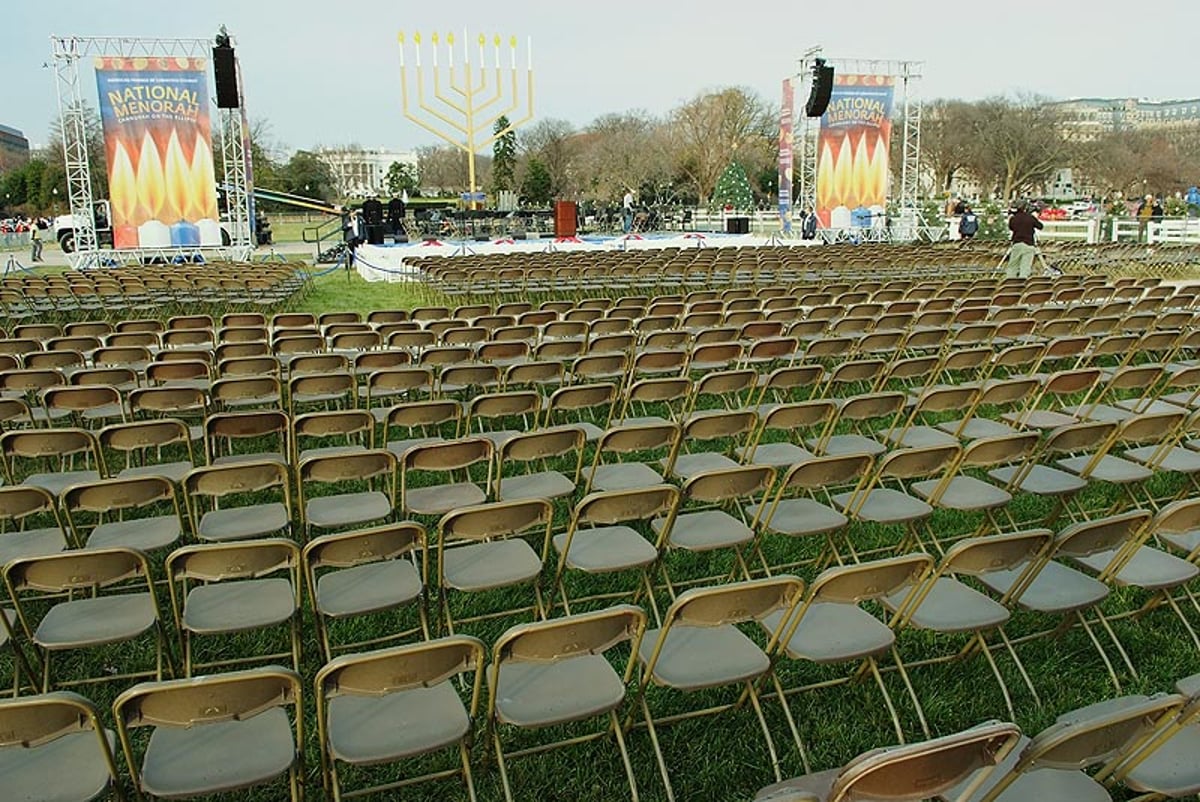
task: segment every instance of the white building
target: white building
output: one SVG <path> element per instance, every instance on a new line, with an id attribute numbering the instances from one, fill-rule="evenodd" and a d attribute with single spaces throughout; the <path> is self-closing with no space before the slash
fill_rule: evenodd
<path id="1" fill-rule="evenodd" d="M 316 152 L 318 156 L 331 170 L 336 191 L 340 196 L 350 198 L 362 198 L 372 194 L 387 195 L 386 178 L 392 163 L 409 164 L 415 172 L 418 166 L 416 151 L 399 151 L 380 148 L 366 148 L 355 145 L 342 147 L 319 147 Z"/>

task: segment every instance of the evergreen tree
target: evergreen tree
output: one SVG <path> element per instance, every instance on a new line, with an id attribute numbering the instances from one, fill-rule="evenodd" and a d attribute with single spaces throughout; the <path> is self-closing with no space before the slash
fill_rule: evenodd
<path id="1" fill-rule="evenodd" d="M 400 197 L 406 190 L 411 197 L 419 194 L 418 189 L 419 183 L 416 170 L 411 164 L 400 162 L 392 162 L 385 177 L 385 184 L 390 196 Z"/>
<path id="2" fill-rule="evenodd" d="M 498 198 L 500 191 L 515 189 L 516 183 L 515 177 L 517 141 L 515 129 L 511 128 L 508 118 L 503 115 L 497 119 L 492 132 L 499 137 L 493 142 L 493 155 L 491 181 L 491 192 L 494 198 Z"/>
<path id="3" fill-rule="evenodd" d="M 738 162 L 731 162 L 723 172 L 718 179 L 712 197 L 712 203 L 714 207 L 721 208 L 729 206 L 738 211 L 752 210 L 754 204 L 753 193 L 749 179 L 745 170 Z"/>
<path id="4" fill-rule="evenodd" d="M 522 200 L 528 205 L 541 206 L 549 205 L 553 197 L 551 177 L 548 169 L 542 161 L 536 158 L 530 158 L 527 163 L 524 177 L 521 187 Z"/>

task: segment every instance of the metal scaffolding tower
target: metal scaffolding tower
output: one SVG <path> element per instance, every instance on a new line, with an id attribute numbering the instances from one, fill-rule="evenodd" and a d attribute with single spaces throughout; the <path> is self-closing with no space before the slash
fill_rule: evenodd
<path id="1" fill-rule="evenodd" d="M 916 238 L 920 210 L 918 204 L 920 156 L 921 99 L 917 90 L 924 62 L 866 59 L 825 59 L 826 64 L 834 67 L 836 74 L 860 74 L 894 76 L 898 81 L 901 133 L 900 187 L 898 191 L 889 191 L 889 201 L 894 201 L 898 217 L 890 222 L 893 240 L 908 241 Z M 800 112 L 793 145 L 798 165 L 798 190 L 795 194 L 795 203 L 802 209 L 816 209 L 817 140 L 820 128 L 820 118 L 810 118 L 803 114 L 803 102 L 811 88 L 813 67 L 821 52 L 821 48 L 812 48 L 799 59 L 799 71 L 795 77 L 797 105 Z"/>
<path id="2" fill-rule="evenodd" d="M 162 57 L 211 57 L 211 39 L 167 39 L 163 38 L 51 36 L 51 48 L 56 84 L 70 211 L 74 218 L 75 250 L 69 257 L 72 266 L 79 269 L 142 262 L 150 258 L 168 261 L 200 251 L 228 260 L 246 260 L 253 249 L 244 135 L 241 110 L 222 110 L 220 133 L 226 189 L 229 202 L 227 226 L 230 242 L 218 248 L 145 248 L 116 250 L 100 245 L 97 235 L 87 124 L 86 106 L 81 80 L 81 68 L 89 57 L 155 58 Z"/>

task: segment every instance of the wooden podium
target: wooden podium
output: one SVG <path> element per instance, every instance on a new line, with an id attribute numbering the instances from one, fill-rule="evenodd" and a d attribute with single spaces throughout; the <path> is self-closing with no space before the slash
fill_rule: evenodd
<path id="1" fill-rule="evenodd" d="M 575 237 L 577 232 L 577 210 L 576 203 L 572 201 L 559 200 L 554 203 L 554 230 L 556 238 Z"/>

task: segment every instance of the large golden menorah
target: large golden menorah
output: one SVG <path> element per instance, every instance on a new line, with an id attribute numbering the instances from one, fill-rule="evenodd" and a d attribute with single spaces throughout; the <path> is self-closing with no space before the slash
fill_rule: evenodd
<path id="1" fill-rule="evenodd" d="M 405 58 L 406 34 L 398 33 L 403 111 L 406 117 L 451 145 L 467 153 L 471 206 L 475 207 L 477 194 L 475 157 L 477 152 L 533 118 L 533 75 L 530 40 L 526 44 L 526 92 L 525 115 L 481 140 L 480 133 L 491 131 L 499 119 L 515 112 L 521 105 L 516 36 L 510 37 L 507 45 L 508 67 L 503 66 L 501 36 L 495 34 L 491 41 L 493 52 L 493 67 L 489 70 L 486 58 L 487 38 L 483 33 L 478 36 L 478 63 L 473 73 L 467 37 L 464 30 L 462 45 L 462 63 L 456 71 L 453 32 L 443 38 L 436 32 L 429 37 L 432 51 L 432 97 L 427 100 L 425 76 L 421 58 L 422 36 L 418 31 L 410 37 L 415 56 L 416 108 L 410 106 L 409 77 Z M 445 50 L 445 82 L 438 53 Z M 511 90 L 506 92 L 506 73 L 510 80 Z M 489 81 L 489 72 L 494 72 L 494 78 Z"/>

